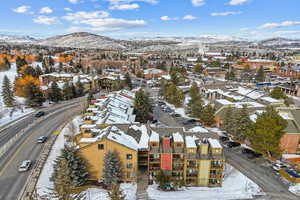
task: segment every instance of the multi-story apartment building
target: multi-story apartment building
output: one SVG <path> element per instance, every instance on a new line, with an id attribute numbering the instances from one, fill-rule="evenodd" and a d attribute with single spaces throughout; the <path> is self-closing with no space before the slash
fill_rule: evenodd
<path id="1" fill-rule="evenodd" d="M 166 174 L 176 179 L 183 180 L 187 186 L 205 186 L 214 187 L 222 185 L 224 165 L 225 165 L 225 160 L 222 147 L 216 139 L 207 138 L 199 139 L 194 136 L 184 136 L 179 133 L 174 133 L 169 136 L 160 137 L 156 132 L 152 132 L 149 142 L 149 163 L 148 167 L 150 178 L 155 179 L 161 169 Z"/>
<path id="2" fill-rule="evenodd" d="M 81 131 L 76 140 L 77 150 L 82 157 L 86 160 L 91 180 L 100 181 L 102 180 L 105 154 L 109 151 L 118 151 L 124 172 L 124 176 L 122 180 L 128 182 L 136 181 L 136 176 L 138 168 L 147 169 L 149 176 L 149 180 L 155 180 L 155 178 L 161 170 L 167 175 L 182 181 L 188 186 L 205 186 L 214 187 L 222 185 L 223 176 L 223 172 L 225 161 L 222 147 L 216 139 L 208 138 L 209 133 L 194 133 L 185 131 L 184 128 L 155 128 L 147 125 L 135 124 L 119 124 L 101 128 L 94 127 L 90 132 L 93 134 L 89 134 L 85 131 Z"/>

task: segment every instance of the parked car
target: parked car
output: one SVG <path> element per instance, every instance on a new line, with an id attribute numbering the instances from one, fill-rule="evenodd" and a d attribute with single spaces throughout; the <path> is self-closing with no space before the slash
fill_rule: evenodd
<path id="1" fill-rule="evenodd" d="M 39 112 L 35 114 L 35 117 L 39 118 L 40 117 L 44 116 L 45 114 L 45 112 L 43 111 L 39 111 Z"/>
<path id="2" fill-rule="evenodd" d="M 177 113 L 174 113 L 170 115 L 173 117 L 177 117 L 175 118 L 180 117 L 181 117 L 181 115 Z"/>
<path id="3" fill-rule="evenodd" d="M 281 163 L 277 163 L 272 166 L 272 167 L 275 171 L 279 171 L 280 169 L 287 168 L 287 166 L 285 164 Z"/>
<path id="4" fill-rule="evenodd" d="M 242 145 L 240 143 L 232 141 L 231 141 L 226 144 L 228 148 L 232 148 L 239 147 Z"/>
<path id="5" fill-rule="evenodd" d="M 31 160 L 26 160 L 22 161 L 21 165 L 20 165 L 18 170 L 19 172 L 23 172 L 28 171 L 32 163 Z"/>
<path id="6" fill-rule="evenodd" d="M 47 140 L 47 136 L 42 136 L 37 139 L 37 143 L 43 143 Z"/>
<path id="7" fill-rule="evenodd" d="M 159 100 L 158 105 L 163 106 L 161 105 L 166 105 L 166 103 L 162 101 L 160 101 Z"/>
<path id="8" fill-rule="evenodd" d="M 262 154 L 254 151 L 248 148 L 243 148 L 242 151 L 243 154 L 247 155 L 247 158 L 252 159 L 262 157 Z"/>
<path id="9" fill-rule="evenodd" d="M 194 119 L 190 119 L 185 121 L 182 123 L 185 125 L 191 125 L 196 123 L 197 121 Z"/>
<path id="10" fill-rule="evenodd" d="M 220 136 L 219 139 L 222 143 L 223 142 L 229 141 L 229 137 L 225 136 Z"/>

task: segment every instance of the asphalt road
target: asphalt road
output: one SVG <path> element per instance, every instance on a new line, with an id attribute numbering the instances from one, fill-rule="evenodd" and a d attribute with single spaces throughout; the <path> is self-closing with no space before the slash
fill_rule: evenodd
<path id="1" fill-rule="evenodd" d="M 52 108 L 48 108 L 46 112 L 51 112 L 58 111 L 52 115 L 47 115 L 40 121 L 35 124 L 27 131 L 22 134 L 22 135 L 3 157 L 0 158 L 0 200 L 16 200 L 26 181 L 29 174 L 29 172 L 19 173 L 18 171 L 18 167 L 22 161 L 28 159 L 33 161 L 33 166 L 36 160 L 40 154 L 42 149 L 42 144 L 36 144 L 36 139 L 40 136 L 46 136 L 53 137 L 53 132 L 55 132 L 65 121 L 70 119 L 74 116 L 80 111 L 80 101 L 76 101 L 73 105 L 58 105 Z M 15 124 L 10 128 L 0 133 L 1 140 L 6 141 L 11 137 L 12 137 L 25 127 L 33 120 L 32 116 L 28 116 L 27 118 L 23 119 Z M 6 142 L 1 142 L 2 145 Z"/>
<path id="2" fill-rule="evenodd" d="M 266 194 L 266 195 L 255 198 L 258 200 L 299 200 L 300 197 L 295 195 L 288 190 L 288 186 L 281 181 L 278 175 L 275 174 L 270 167 L 263 166 L 257 163 L 253 160 L 249 160 L 236 149 L 230 149 L 232 150 L 225 149 L 225 157 L 227 162 L 233 166 L 250 179 L 254 182 L 259 185 Z M 178 127 L 183 126 L 168 114 L 163 112 L 157 107 L 155 107 L 154 112 L 154 116 L 157 120 L 162 122 L 165 126 Z"/>

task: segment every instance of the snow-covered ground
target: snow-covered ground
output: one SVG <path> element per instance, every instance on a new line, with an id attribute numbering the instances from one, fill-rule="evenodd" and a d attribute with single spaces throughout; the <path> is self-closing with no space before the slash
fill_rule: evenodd
<path id="1" fill-rule="evenodd" d="M 0 72 L 0 126 L 2 126 L 14 120 L 16 120 L 23 116 L 33 112 L 35 111 L 32 109 L 26 109 L 21 105 L 24 104 L 24 99 L 19 97 L 16 97 L 16 102 L 19 106 L 20 104 L 19 108 L 15 108 L 15 111 L 11 114 L 13 115 L 10 114 L 12 110 L 11 108 L 8 108 L 3 104 L 2 89 L 3 80 L 5 75 L 8 77 L 12 85 L 15 79 L 16 74 L 17 76 L 17 71 L 15 63 L 12 63 L 11 65 L 11 69 L 7 71 Z"/>
<path id="2" fill-rule="evenodd" d="M 185 108 L 183 107 L 177 108 L 172 104 L 169 103 L 165 101 L 166 105 L 172 109 L 173 109 L 175 113 L 180 114 L 183 118 L 192 119 L 192 118 L 187 115 L 185 111 Z"/>
<path id="3" fill-rule="evenodd" d="M 300 196 L 300 183 L 296 184 L 292 186 L 289 187 L 289 191 L 299 196 Z"/>
<path id="4" fill-rule="evenodd" d="M 56 158 L 60 155 L 61 151 L 64 147 L 65 141 L 65 137 L 63 136 L 70 134 L 71 130 L 70 129 L 70 125 L 71 123 L 67 124 L 62 130 L 60 134 L 57 138 L 53 146 L 49 156 L 44 166 L 37 183 L 37 193 L 41 196 L 46 194 L 50 191 L 47 189 L 53 187 L 53 184 L 49 179 L 53 171 L 53 165 Z M 76 128 L 75 132 L 76 134 L 79 130 L 79 125 L 81 121 L 81 117 L 77 116 L 72 121 Z"/>
<path id="5" fill-rule="evenodd" d="M 252 199 L 256 195 L 262 195 L 264 194 L 257 184 L 256 184 L 230 165 L 226 165 L 225 174 L 225 179 L 222 187 L 217 188 L 199 187 L 192 187 L 184 188 L 180 191 L 170 192 L 166 192 L 158 190 L 156 183 L 148 187 L 148 192 L 150 199 L 157 200 L 170 200 L 174 199 L 195 200 L 222 200 L 245 199 Z"/>
<path id="6" fill-rule="evenodd" d="M 86 200 L 110 200 L 109 196 L 108 195 L 108 191 L 103 189 L 95 188 L 90 188 L 84 192 L 86 192 Z M 136 191 L 137 187 L 135 183 L 122 183 L 121 186 L 122 191 L 125 196 L 125 200 L 136 200 Z"/>

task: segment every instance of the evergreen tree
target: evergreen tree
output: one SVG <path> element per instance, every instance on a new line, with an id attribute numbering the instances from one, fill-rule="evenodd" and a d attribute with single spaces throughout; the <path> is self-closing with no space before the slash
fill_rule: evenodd
<path id="1" fill-rule="evenodd" d="M 263 66 L 261 66 L 258 71 L 255 77 L 255 80 L 258 82 L 264 82 L 265 80 L 265 74 Z"/>
<path id="2" fill-rule="evenodd" d="M 136 115 L 136 121 L 143 123 L 147 122 L 147 121 L 149 118 L 152 111 L 152 107 L 150 99 L 148 94 L 142 89 L 140 89 L 140 90 L 136 92 L 134 104 L 134 112 Z"/>
<path id="3" fill-rule="evenodd" d="M 53 56 L 49 56 L 48 58 L 49 64 L 50 66 L 54 66 L 54 61 L 52 57 Z"/>
<path id="4" fill-rule="evenodd" d="M 235 135 L 236 131 L 236 117 L 234 109 L 231 107 L 229 107 L 228 109 L 227 107 L 224 118 L 222 122 L 221 128 L 228 134 L 233 135 Z"/>
<path id="5" fill-rule="evenodd" d="M 125 75 L 125 82 L 129 89 L 132 89 L 133 85 L 132 87 L 132 83 L 131 78 L 129 73 L 127 72 Z"/>
<path id="6" fill-rule="evenodd" d="M 175 105 L 177 107 L 181 107 L 183 104 L 184 98 L 185 100 L 185 96 L 182 89 L 177 89 L 176 85 L 173 83 L 172 83 L 168 85 L 167 84 L 164 95 L 167 102 L 168 102 Z"/>
<path id="7" fill-rule="evenodd" d="M 14 95 L 10 81 L 6 75 L 5 75 L 3 80 L 2 91 L 3 103 L 8 107 L 13 107 L 15 103 L 15 100 Z"/>
<path id="8" fill-rule="evenodd" d="M 285 94 L 280 88 L 276 87 L 276 88 L 272 90 L 271 95 L 272 98 L 279 99 L 285 99 L 287 96 Z"/>
<path id="9" fill-rule="evenodd" d="M 58 71 L 61 72 L 63 71 L 63 65 L 60 61 L 59 64 Z"/>
<path id="10" fill-rule="evenodd" d="M 72 83 L 70 83 L 70 87 L 72 92 L 73 98 L 74 98 L 78 97 L 77 90 L 74 84 Z"/>
<path id="11" fill-rule="evenodd" d="M 125 196 L 122 191 L 122 189 L 120 189 L 120 184 L 113 184 L 112 187 L 111 193 L 110 191 L 108 194 L 111 200 L 125 200 Z"/>
<path id="12" fill-rule="evenodd" d="M 65 147 L 61 152 L 61 155 L 57 157 L 53 166 L 54 170 L 52 174 L 50 179 L 54 184 L 53 192 L 50 195 L 50 199 L 73 200 L 82 198 L 82 194 L 78 195 L 74 194 L 74 190 L 79 186 L 86 184 L 88 177 L 88 173 L 86 169 L 86 166 L 84 162 L 76 153 L 74 149 L 69 149 Z"/>
<path id="13" fill-rule="evenodd" d="M 207 126 L 213 126 L 211 125 L 215 124 L 214 114 L 215 112 L 214 108 L 210 105 L 208 105 L 204 107 L 202 113 L 201 112 L 201 117 L 200 119 L 203 124 Z"/>
<path id="14" fill-rule="evenodd" d="M 49 100 L 54 102 L 58 102 L 62 100 L 62 94 L 61 90 L 58 86 L 56 82 L 52 82 L 50 90 L 48 94 Z"/>
<path id="15" fill-rule="evenodd" d="M 39 76 L 43 74 L 43 72 L 40 66 L 38 65 L 37 64 L 36 71 L 36 75 Z"/>
<path id="16" fill-rule="evenodd" d="M 103 181 L 106 186 L 110 187 L 114 184 L 115 184 L 119 183 L 123 175 L 122 173 L 122 169 L 121 162 L 119 156 L 117 152 L 108 151 L 105 155 L 104 160 L 103 177 Z"/>
<path id="17" fill-rule="evenodd" d="M 197 73 L 202 73 L 203 72 L 203 68 L 201 64 L 196 64 L 194 67 L 194 71 Z"/>
<path id="18" fill-rule="evenodd" d="M 45 100 L 43 94 L 38 86 L 37 87 L 34 83 L 30 82 L 30 83 L 26 85 L 24 90 L 25 92 L 26 104 L 31 107 L 41 106 L 42 104 Z"/>
<path id="19" fill-rule="evenodd" d="M 235 128 L 236 126 L 236 138 L 240 140 L 245 140 L 247 136 L 247 131 L 251 128 L 253 124 L 249 117 L 249 112 L 247 108 L 247 106 L 243 105 L 243 107 L 238 113 Z"/>
<path id="20" fill-rule="evenodd" d="M 11 65 L 7 58 L 8 57 L 4 57 L 3 63 L 0 64 L 0 71 L 6 71 L 10 69 L 11 67 Z"/>
<path id="21" fill-rule="evenodd" d="M 24 58 L 20 58 L 19 55 L 16 59 L 16 65 L 17 69 L 18 69 L 23 66 L 28 64 Z"/>
<path id="22" fill-rule="evenodd" d="M 80 82 L 80 78 L 79 78 L 76 84 L 76 93 L 78 97 L 80 97 L 84 95 L 84 87 L 81 81 Z"/>
<path id="23" fill-rule="evenodd" d="M 280 142 L 281 137 L 284 135 L 284 130 L 286 129 L 287 125 L 287 121 L 283 119 L 273 107 L 268 107 L 265 112 L 264 112 L 257 118 L 256 122 L 251 129 L 248 130 L 248 138 L 251 143 L 251 147 L 256 151 L 268 156 L 268 157 L 272 157 L 272 155 L 277 155 L 281 153 Z"/>
<path id="24" fill-rule="evenodd" d="M 226 73 L 225 78 L 227 80 L 235 81 L 236 79 L 236 77 L 235 72 L 233 68 L 232 68 Z"/>
<path id="25" fill-rule="evenodd" d="M 62 91 L 64 100 L 69 100 L 75 97 L 76 95 L 74 96 L 72 89 L 69 83 L 68 82 L 64 84 Z"/>

